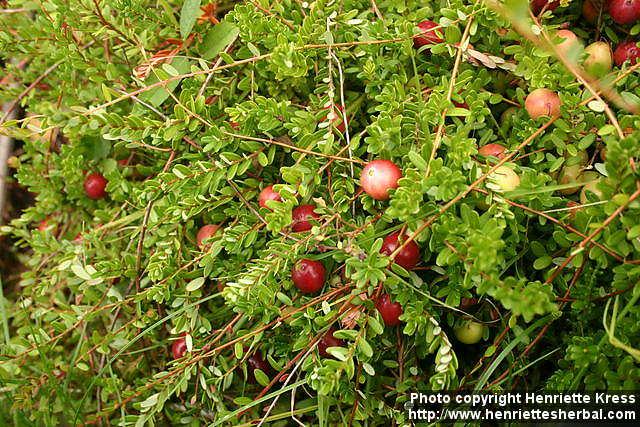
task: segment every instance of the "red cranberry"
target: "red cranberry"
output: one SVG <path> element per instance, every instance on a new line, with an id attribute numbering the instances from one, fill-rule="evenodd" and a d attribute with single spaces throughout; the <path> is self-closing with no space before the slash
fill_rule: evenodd
<path id="1" fill-rule="evenodd" d="M 37 229 L 41 232 L 44 232 L 48 230 L 53 227 L 49 224 L 49 217 L 46 218 L 39 222 Z"/>
<path id="2" fill-rule="evenodd" d="M 503 159 L 505 156 L 506 147 L 500 144 L 492 143 L 479 148 L 478 154 L 485 157 L 490 157 L 488 156 L 496 157 L 499 159 Z"/>
<path id="3" fill-rule="evenodd" d="M 308 221 L 311 219 L 317 219 L 321 216 L 314 212 L 316 206 L 312 205 L 302 205 L 295 208 L 292 212 L 292 231 L 297 232 L 307 231 L 311 229 L 313 225 Z"/>
<path id="4" fill-rule="evenodd" d="M 530 4 L 533 14 L 536 15 L 540 14 L 543 10 L 554 11 L 559 6 L 560 2 L 559 0 L 555 0 L 551 1 L 547 0 L 532 0 Z"/>
<path id="5" fill-rule="evenodd" d="M 186 338 L 182 337 L 176 340 L 172 343 L 171 350 L 174 359 L 178 359 L 183 358 L 187 351 Z"/>
<path id="6" fill-rule="evenodd" d="M 102 174 L 98 173 L 92 173 L 87 175 L 84 181 L 84 189 L 87 196 L 91 199 L 95 200 L 103 198 L 106 196 L 106 191 L 107 181 Z"/>
<path id="7" fill-rule="evenodd" d="M 404 246 L 394 259 L 394 262 L 399 265 L 408 270 L 412 269 L 416 266 L 420 259 L 420 247 L 412 240 Z M 385 237 L 380 252 L 388 256 L 389 256 L 403 244 L 405 237 L 400 238 L 400 232 L 397 231 Z"/>
<path id="8" fill-rule="evenodd" d="M 198 230 L 196 238 L 198 246 L 201 248 L 204 248 L 203 241 L 209 238 L 215 234 L 220 227 L 216 224 L 207 224 L 202 227 Z"/>
<path id="9" fill-rule="evenodd" d="M 302 259 L 295 264 L 292 270 L 291 277 L 294 284 L 302 293 L 316 293 L 321 290 L 324 284 L 326 271 L 324 265 L 318 261 L 307 259 Z"/>
<path id="10" fill-rule="evenodd" d="M 392 302 L 390 297 L 388 294 L 384 294 L 379 297 L 376 303 L 376 307 L 384 321 L 385 325 L 390 326 L 395 326 L 400 324 L 399 318 L 403 312 L 402 306 L 396 302 Z"/>
<path id="11" fill-rule="evenodd" d="M 398 181 L 402 176 L 401 170 L 392 162 L 388 160 L 373 160 L 366 164 L 362 171 L 360 179 L 361 186 L 367 194 L 376 200 L 386 200 L 390 197 L 389 190 L 394 189 L 398 187 Z"/>
<path id="12" fill-rule="evenodd" d="M 640 48 L 638 48 L 636 41 L 626 41 L 619 44 L 616 48 L 613 55 L 614 61 L 617 66 L 621 66 L 628 60 L 631 65 L 635 65 L 637 61 L 640 56 Z"/>
<path id="13" fill-rule="evenodd" d="M 640 0 L 610 0 L 608 3 L 608 10 L 610 15 L 615 22 L 621 25 L 631 24 L 640 19 Z"/>
<path id="14" fill-rule="evenodd" d="M 596 23 L 597 20 L 600 14 L 600 7 L 595 4 L 595 0 L 584 0 L 582 7 L 582 15 L 586 21 L 592 24 Z"/>
<path id="15" fill-rule="evenodd" d="M 50 233 L 56 235 L 58 234 L 58 224 L 55 223 L 55 217 L 53 216 L 47 216 L 47 217 L 38 223 L 37 229 L 41 232 L 46 233 L 44 232 Z"/>
<path id="16" fill-rule="evenodd" d="M 469 107 L 466 101 L 460 102 L 454 101 L 456 100 L 452 100 L 453 104 L 457 107 L 460 108 L 469 109 Z"/>
<path id="17" fill-rule="evenodd" d="M 331 357 L 331 355 L 327 352 L 327 348 L 332 347 L 343 347 L 344 343 L 343 340 L 334 337 L 334 333 L 336 329 L 332 327 L 327 332 L 319 341 L 317 345 L 320 356 L 324 358 Z"/>
<path id="18" fill-rule="evenodd" d="M 260 207 L 267 208 L 269 207 L 266 204 L 267 201 L 272 200 L 278 201 L 282 201 L 281 197 L 278 193 L 273 190 L 273 185 L 269 185 L 262 190 L 259 195 L 258 199 Z"/>
<path id="19" fill-rule="evenodd" d="M 436 44 L 444 42 L 442 35 L 441 29 L 436 27 L 440 27 L 440 25 L 430 20 L 424 20 L 417 25 L 421 35 L 414 36 L 413 40 L 415 48 L 419 48 L 424 46 Z"/>

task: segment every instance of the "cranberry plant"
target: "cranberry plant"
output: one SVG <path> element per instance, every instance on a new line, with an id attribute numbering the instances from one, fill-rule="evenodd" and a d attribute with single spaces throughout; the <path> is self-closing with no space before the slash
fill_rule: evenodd
<path id="1" fill-rule="evenodd" d="M 1 416 L 4 424 L 231 425 L 300 423 L 326 425 L 403 424 L 408 392 L 444 390 L 630 390 L 640 385 L 638 338 L 640 334 L 640 94 L 637 2 L 487 0 L 216 1 L 182 0 L 0 1 L 0 98 L 19 118 L 2 115 L 0 131 L 21 142 L 11 162 L 17 181 L 35 196 L 35 203 L 1 230 L 25 265 L 19 281 L 2 282 Z"/>

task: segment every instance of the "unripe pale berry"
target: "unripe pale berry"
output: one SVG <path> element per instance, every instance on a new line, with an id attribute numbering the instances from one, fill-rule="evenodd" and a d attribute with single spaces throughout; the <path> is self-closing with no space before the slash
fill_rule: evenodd
<path id="1" fill-rule="evenodd" d="M 565 165 L 571 165 L 576 164 L 585 165 L 589 162 L 590 158 L 588 153 L 584 150 L 579 150 L 575 156 L 572 156 L 567 150 L 564 155 L 566 159 Z"/>
<path id="2" fill-rule="evenodd" d="M 604 193 L 597 187 L 602 180 L 602 176 L 595 172 L 585 172 L 583 178 L 583 182 L 587 183 L 582 187 L 580 194 L 580 201 L 582 205 L 589 203 L 589 198 L 588 193 L 591 194 L 591 197 L 595 196 L 596 199 L 601 199 Z"/>
<path id="3" fill-rule="evenodd" d="M 608 43 L 599 41 L 591 44 L 585 48 L 585 53 L 587 56 L 583 63 L 584 70 L 591 75 L 598 78 L 602 77 L 612 70 L 613 59 L 611 49 Z"/>
<path id="4" fill-rule="evenodd" d="M 543 117 L 552 117 L 560 114 L 560 110 L 561 102 L 558 94 L 550 90 L 543 88 L 539 88 L 531 92 L 527 97 L 525 101 L 525 108 L 532 119 L 537 119 Z"/>
<path id="5" fill-rule="evenodd" d="M 500 117 L 500 124 L 504 126 L 505 125 L 511 124 L 516 117 L 518 110 L 519 109 L 514 106 L 508 108 L 504 111 L 503 112 Z"/>
<path id="6" fill-rule="evenodd" d="M 491 143 L 478 148 L 478 154 L 485 157 L 496 157 L 499 159 L 503 159 L 505 156 L 506 147 L 500 144 Z"/>
<path id="7" fill-rule="evenodd" d="M 398 187 L 398 181 L 402 176 L 401 170 L 392 162 L 388 160 L 373 160 L 364 167 L 361 174 L 360 181 L 362 187 L 367 194 L 376 200 L 386 200 L 390 197 L 389 190 L 394 189 Z"/>
<path id="8" fill-rule="evenodd" d="M 204 246 L 203 241 L 213 236 L 217 232 L 220 227 L 216 224 L 207 224 L 200 228 L 198 231 L 196 238 L 198 246 L 202 249 Z"/>
<path id="9" fill-rule="evenodd" d="M 470 345 L 475 344 L 481 340 L 484 333 L 484 325 L 473 321 L 469 321 L 454 329 L 455 336 L 461 343 Z"/>
<path id="10" fill-rule="evenodd" d="M 505 166 L 501 166 L 488 176 L 499 188 L 497 190 L 506 192 L 515 190 L 519 186 L 520 182 L 520 178 L 512 168 Z"/>
<path id="11" fill-rule="evenodd" d="M 273 189 L 273 185 L 269 185 L 262 190 L 259 195 L 258 199 L 260 207 L 267 208 L 269 209 L 266 202 L 270 200 L 278 201 L 282 201 L 281 196 Z"/>
<path id="12" fill-rule="evenodd" d="M 558 53 L 566 58 L 570 58 L 574 52 L 579 50 L 581 46 L 581 42 L 579 38 L 570 30 L 563 29 L 556 32 L 556 39 L 560 39 L 560 42 L 556 46 Z"/>
<path id="13" fill-rule="evenodd" d="M 577 183 L 582 172 L 582 165 L 578 164 L 570 165 L 564 166 L 560 173 L 559 180 L 559 184 L 572 184 Z M 567 195 L 574 194 L 580 190 L 580 185 L 575 185 L 577 186 L 559 190 L 561 194 Z"/>

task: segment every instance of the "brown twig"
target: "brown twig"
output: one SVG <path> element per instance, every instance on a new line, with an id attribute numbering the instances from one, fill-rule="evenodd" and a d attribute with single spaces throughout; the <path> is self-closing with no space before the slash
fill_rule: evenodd
<path id="1" fill-rule="evenodd" d="M 584 238 L 588 236 L 573 227 L 543 212 L 534 209 L 501 196 L 501 200 L 503 200 L 510 205 L 543 217 L 557 224 L 567 230 Z M 594 241 L 592 243 L 613 257 L 620 262 L 627 263 L 635 263 L 627 261 L 620 255 L 614 251 L 599 243 Z M 475 189 L 474 191 L 484 194 L 489 194 L 488 190 L 480 189 Z"/>
<path id="2" fill-rule="evenodd" d="M 620 206 L 604 221 L 602 225 L 580 242 L 576 250 L 573 251 L 565 260 L 550 276 L 545 282 L 546 284 L 551 283 L 572 260 L 580 253 L 584 250 L 586 246 L 610 224 L 617 216 L 621 214 L 624 209 L 640 195 L 640 188 L 634 192 L 625 203 Z"/>

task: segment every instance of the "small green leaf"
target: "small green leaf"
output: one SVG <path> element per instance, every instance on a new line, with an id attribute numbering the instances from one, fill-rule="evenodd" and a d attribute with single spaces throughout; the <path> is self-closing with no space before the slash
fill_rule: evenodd
<path id="1" fill-rule="evenodd" d="M 373 316 L 369 316 L 368 320 L 368 324 L 372 331 L 379 335 L 383 333 L 384 332 L 384 328 L 380 322 Z"/>
<path id="2" fill-rule="evenodd" d="M 242 359 L 244 352 L 243 342 L 236 342 L 234 345 L 234 354 L 237 360 L 238 358 L 238 360 Z"/>
<path id="3" fill-rule="evenodd" d="M 162 65 L 163 70 L 167 72 L 170 76 L 178 76 L 179 74 L 179 73 L 171 64 L 167 63 L 166 63 Z"/>
<path id="4" fill-rule="evenodd" d="M 72 272 L 77 276 L 82 279 L 86 281 L 90 280 L 93 278 L 89 274 L 84 268 L 84 267 L 78 264 L 75 264 L 71 266 L 71 268 Z"/>
<path id="5" fill-rule="evenodd" d="M 366 373 L 370 375 L 370 376 L 374 376 L 375 374 L 375 369 L 370 364 L 365 362 L 365 363 L 362 364 L 362 366 Z"/>
<path id="6" fill-rule="evenodd" d="M 181 10 L 180 19 L 180 32 L 183 39 L 187 38 L 191 32 L 197 20 L 201 13 L 200 7 L 201 5 L 201 0 L 185 0 L 185 1 Z"/>
<path id="7" fill-rule="evenodd" d="M 552 262 L 552 258 L 549 256 L 546 256 L 538 258 L 534 261 L 533 265 L 536 270 L 541 270 L 549 266 Z"/>
<path id="8" fill-rule="evenodd" d="M 82 362 L 78 362 L 76 365 L 76 367 L 80 370 L 85 372 L 89 371 L 90 368 L 86 363 Z"/>
<path id="9" fill-rule="evenodd" d="M 421 156 L 416 152 L 412 150 L 407 153 L 409 158 L 414 165 L 419 169 L 422 171 L 426 171 L 428 166 L 427 161 Z"/>
<path id="10" fill-rule="evenodd" d="M 445 29 L 445 39 L 448 43 L 453 44 L 459 42 L 462 36 L 460 29 L 456 26 L 455 25 L 451 25 Z"/>
<path id="11" fill-rule="evenodd" d="M 255 369 L 253 372 L 254 376 L 256 380 L 260 385 L 264 387 L 268 386 L 270 382 L 269 378 L 263 371 L 259 369 Z"/>
<path id="12" fill-rule="evenodd" d="M 615 132 L 615 128 L 613 125 L 609 124 L 607 124 L 600 128 L 598 132 L 598 135 L 603 136 L 612 134 Z"/>
<path id="13" fill-rule="evenodd" d="M 592 110 L 596 112 L 602 112 L 606 109 L 606 104 L 603 102 L 599 100 L 594 100 L 588 103 L 588 107 Z"/>
<path id="14" fill-rule="evenodd" d="M 370 344 L 364 339 L 360 339 L 357 343 L 357 347 L 360 352 L 367 358 L 371 358 L 373 355 L 373 350 Z"/>
<path id="15" fill-rule="evenodd" d="M 164 86 L 156 87 L 141 94 L 139 98 L 144 101 L 156 107 L 160 106 L 170 95 L 170 92 L 174 91 L 180 82 L 180 80 L 175 78 Z M 179 73 L 178 75 L 187 73 L 190 68 L 190 63 L 186 58 L 176 57 L 171 63 L 174 69 L 176 69 Z M 159 81 L 158 77 L 153 73 L 146 83 L 150 85 L 160 82 Z"/>
<path id="16" fill-rule="evenodd" d="M 277 297 L 279 301 L 288 306 L 294 305 L 291 299 L 285 294 L 281 292 L 277 292 L 276 297 Z"/>
<path id="17" fill-rule="evenodd" d="M 630 229 L 629 230 L 627 234 L 627 239 L 631 240 L 636 238 L 640 236 L 640 224 L 634 226 Z"/>
<path id="18" fill-rule="evenodd" d="M 202 287 L 205 282 L 205 278 L 204 277 L 200 277 L 193 280 L 185 287 L 188 292 L 192 292 Z"/>
<path id="19" fill-rule="evenodd" d="M 257 158 L 259 164 L 263 167 L 267 166 L 269 164 L 269 160 L 265 153 L 264 152 L 260 152 Z"/>
<path id="20" fill-rule="evenodd" d="M 249 42 L 247 44 L 247 48 L 251 51 L 254 56 L 260 56 L 260 51 L 253 43 Z"/>
<path id="21" fill-rule="evenodd" d="M 358 332 L 354 330 L 337 330 L 339 331 L 334 331 L 333 335 L 335 338 L 347 340 L 351 341 L 355 340 L 358 334 Z"/>
<path id="22" fill-rule="evenodd" d="M 343 361 L 347 360 L 348 356 L 348 351 L 346 348 L 340 347 L 330 347 L 327 349 L 327 353 L 328 353 L 337 359 L 341 361 Z"/>
<path id="23" fill-rule="evenodd" d="M 465 108 L 463 108 L 455 107 L 448 110 L 447 111 L 447 116 L 456 117 L 466 117 L 470 115 L 470 110 Z"/>
<path id="24" fill-rule="evenodd" d="M 148 408 L 154 406 L 158 401 L 159 393 L 155 393 L 147 398 L 147 399 L 140 403 L 141 408 Z"/>
<path id="25" fill-rule="evenodd" d="M 495 353 L 496 349 L 497 348 L 493 345 L 490 345 L 485 351 L 484 356 L 485 358 L 490 357 Z"/>
<path id="26" fill-rule="evenodd" d="M 108 102 L 111 101 L 112 98 L 110 89 L 103 83 L 101 85 L 102 92 L 106 101 Z"/>
<path id="27" fill-rule="evenodd" d="M 205 37 L 203 44 L 205 50 L 202 56 L 206 59 L 211 59 L 215 57 L 227 47 L 231 43 L 236 39 L 239 33 L 239 29 L 232 24 L 225 21 L 222 21 L 210 30 Z"/>

